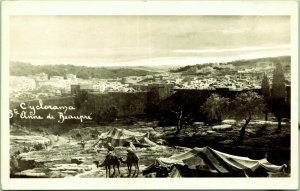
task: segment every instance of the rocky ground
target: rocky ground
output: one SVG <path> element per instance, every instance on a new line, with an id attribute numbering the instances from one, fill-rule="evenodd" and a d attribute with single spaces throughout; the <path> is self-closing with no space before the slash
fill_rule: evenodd
<path id="1" fill-rule="evenodd" d="M 276 127 L 277 123 L 273 122 L 254 121 L 250 123 L 246 130 L 246 134 L 243 142 L 238 141 L 239 131 L 242 124 L 237 123 L 233 120 L 225 120 L 222 124 L 209 126 L 199 122 L 190 126 L 177 135 L 170 135 L 176 127 L 157 127 L 157 122 L 146 122 L 142 121 L 129 125 L 114 124 L 119 128 L 124 128 L 132 131 L 141 132 L 148 132 L 150 135 L 150 139 L 162 143 L 165 139 L 170 145 L 142 148 L 137 148 L 136 152 L 140 159 L 140 171 L 137 177 L 142 177 L 142 170 L 151 164 L 155 158 L 162 157 L 168 157 L 174 154 L 185 152 L 188 148 L 197 147 L 210 146 L 219 150 L 234 154 L 245 156 L 252 158 L 262 158 L 267 151 L 269 161 L 279 165 L 283 163 L 289 164 L 289 152 L 290 145 L 289 141 L 290 131 L 289 123 L 284 123 L 281 131 L 276 133 Z M 11 156 L 11 177 L 51 177 L 55 178 L 64 177 L 106 177 L 105 168 L 97 168 L 93 161 L 103 161 L 107 152 L 105 148 L 96 148 L 93 146 L 97 140 L 97 136 L 112 127 L 110 126 L 84 127 L 75 127 L 60 134 L 54 134 L 44 129 L 39 128 L 39 130 L 15 126 L 11 126 L 11 134 L 10 138 L 11 142 L 10 150 Z M 116 154 L 125 160 L 126 154 L 125 147 L 116 147 Z M 127 177 L 128 173 L 124 164 L 122 164 L 120 169 L 121 173 L 118 177 Z M 82 139 L 87 142 L 84 148 L 79 144 Z"/>
<path id="2" fill-rule="evenodd" d="M 97 148 L 93 145 L 97 142 L 97 138 L 92 138 L 96 130 L 99 134 L 112 127 L 100 127 L 73 129 L 63 135 L 42 134 L 39 132 L 30 131 L 30 133 L 21 129 L 16 130 L 16 127 L 12 127 L 10 141 L 11 139 L 11 167 L 12 177 L 36 177 L 40 178 L 45 177 L 51 177 L 55 178 L 62 177 L 105 177 L 106 175 L 104 167 L 97 168 L 93 161 L 98 161 L 102 162 L 108 151 L 104 148 Z M 140 159 L 140 169 L 138 177 L 142 177 L 142 170 L 144 169 L 153 162 L 155 158 L 162 157 L 168 157 L 177 153 L 184 152 L 186 148 L 162 146 L 155 146 L 157 147 L 137 148 L 136 152 Z M 114 152 L 125 160 L 127 152 L 125 147 L 116 147 Z M 127 127 L 127 129 L 135 129 L 140 132 L 144 132 L 152 130 L 152 136 L 156 136 L 160 132 L 154 133 L 153 128 L 149 128 L 139 129 L 138 125 L 131 127 Z M 128 173 L 126 164 L 122 164 L 120 168 L 121 174 L 117 177 L 127 177 Z M 84 149 L 80 144 L 81 139 L 87 140 Z M 43 145 L 39 147 L 35 145 Z"/>

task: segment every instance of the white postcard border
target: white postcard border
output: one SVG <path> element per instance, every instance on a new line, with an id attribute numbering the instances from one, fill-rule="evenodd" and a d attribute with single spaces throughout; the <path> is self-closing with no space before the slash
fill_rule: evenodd
<path id="1" fill-rule="evenodd" d="M 70 189 L 74 190 L 91 189 L 113 189 L 117 190 L 128 189 L 296 189 L 298 186 L 298 50 L 298 6 L 297 1 L 287 1 L 282 1 L 7 1 L 2 3 L 2 33 L 1 84 L 1 181 L 2 189 L 24 189 L 28 190 L 37 189 L 41 190 L 60 189 Z M 292 53 L 291 68 L 292 81 L 291 100 L 291 163 L 292 165 L 290 178 L 190 178 L 178 179 L 162 178 L 148 179 L 144 178 L 138 179 L 132 179 L 122 178 L 116 179 L 94 178 L 57 178 L 35 179 L 9 178 L 9 119 L 8 115 L 9 105 L 8 99 L 9 59 L 9 16 L 13 15 L 291 15 L 291 30 Z"/>

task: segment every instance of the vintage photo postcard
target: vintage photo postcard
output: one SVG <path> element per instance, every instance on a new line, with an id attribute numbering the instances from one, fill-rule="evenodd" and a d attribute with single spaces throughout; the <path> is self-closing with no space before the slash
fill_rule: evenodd
<path id="1" fill-rule="evenodd" d="M 298 8 L 297 1 L 279 1 L 86 1 L 7 1 L 2 3 L 1 118 L 1 185 L 3 189 L 75 189 L 220 189 L 296 189 L 298 185 Z"/>

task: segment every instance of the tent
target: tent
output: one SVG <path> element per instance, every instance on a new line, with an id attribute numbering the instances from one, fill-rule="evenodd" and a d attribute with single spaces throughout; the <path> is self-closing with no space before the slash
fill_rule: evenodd
<path id="1" fill-rule="evenodd" d="M 148 133 L 133 132 L 125 129 L 113 128 L 103 133 L 99 136 L 99 139 L 94 145 L 101 141 L 99 140 L 104 140 L 110 142 L 114 146 L 124 146 L 129 143 L 131 143 L 135 146 L 140 147 L 146 147 L 155 146 L 156 144 L 148 139 L 149 135 Z"/>
<path id="2" fill-rule="evenodd" d="M 168 170 L 168 177 L 246 177 L 265 177 L 275 173 L 284 173 L 286 166 L 285 164 L 279 166 L 272 164 L 265 158 L 258 160 L 249 159 L 248 157 L 242 157 L 224 153 L 213 149 L 209 147 L 205 147 L 201 148 L 194 148 L 184 153 L 172 156 L 168 158 L 157 158 L 152 165 L 151 165 L 143 171 L 144 175 L 152 172 L 156 172 L 161 171 L 162 168 Z"/>

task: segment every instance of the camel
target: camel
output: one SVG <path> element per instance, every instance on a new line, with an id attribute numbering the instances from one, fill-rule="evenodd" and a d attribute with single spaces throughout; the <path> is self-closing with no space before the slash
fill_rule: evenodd
<path id="1" fill-rule="evenodd" d="M 137 177 L 139 172 L 139 159 L 138 157 L 132 150 L 128 149 L 127 155 L 127 159 L 124 161 L 121 157 L 119 158 L 122 163 L 127 164 L 128 170 L 128 177 L 130 177 L 131 173 L 132 165 L 136 166 L 135 167 L 135 170 L 132 176 L 133 177 Z"/>
<path id="2" fill-rule="evenodd" d="M 111 176 L 110 173 L 110 167 L 113 166 L 113 177 L 115 174 L 115 167 L 117 167 L 118 173 L 120 176 L 120 169 L 119 171 L 120 162 L 119 158 L 117 156 L 109 154 L 107 154 L 104 161 L 103 160 L 102 164 L 99 164 L 99 161 L 94 161 L 95 165 L 96 163 L 97 169 L 98 167 L 102 167 L 104 166 L 106 170 L 106 178 Z"/>

